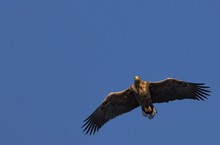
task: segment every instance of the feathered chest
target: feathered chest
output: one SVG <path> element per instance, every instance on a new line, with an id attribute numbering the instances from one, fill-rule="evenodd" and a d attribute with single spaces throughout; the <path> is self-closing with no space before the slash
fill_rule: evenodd
<path id="1" fill-rule="evenodd" d="M 132 87 L 135 92 L 135 94 L 136 92 L 138 96 L 146 96 L 149 92 L 149 84 L 150 83 L 146 82 L 141 81 L 140 83 L 132 85 L 134 86 Z"/>

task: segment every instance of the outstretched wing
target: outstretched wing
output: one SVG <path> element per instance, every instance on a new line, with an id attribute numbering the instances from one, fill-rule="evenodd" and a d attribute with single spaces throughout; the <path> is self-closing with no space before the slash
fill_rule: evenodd
<path id="1" fill-rule="evenodd" d="M 152 99 L 153 103 L 158 103 L 167 102 L 175 100 L 187 99 L 202 100 L 207 99 L 207 96 L 209 96 L 209 92 L 211 92 L 207 89 L 210 87 L 204 86 L 204 83 L 194 83 L 186 82 L 170 78 L 167 79 L 159 82 L 151 83 L 150 84 L 150 92 Z"/>
<path id="2" fill-rule="evenodd" d="M 87 133 L 91 134 L 96 132 L 108 121 L 122 114 L 130 111 L 134 109 L 139 106 L 138 102 L 137 102 L 133 93 L 130 89 L 126 89 L 126 90 L 120 92 L 116 92 L 110 93 L 107 97 L 101 104 L 88 118 L 84 120 L 84 125 L 81 127 L 84 128 L 83 133 L 85 130 L 87 135 Z"/>

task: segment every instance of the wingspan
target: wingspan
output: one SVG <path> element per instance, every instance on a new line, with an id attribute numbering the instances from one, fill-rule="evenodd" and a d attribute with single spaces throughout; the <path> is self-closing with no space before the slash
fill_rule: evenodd
<path id="1" fill-rule="evenodd" d="M 134 109 L 139 106 L 138 102 L 137 102 L 133 93 L 130 89 L 126 89 L 126 90 L 120 92 L 116 92 L 110 93 L 107 97 L 101 104 L 88 118 L 84 120 L 84 125 L 81 127 L 85 129 L 82 131 L 90 134 L 97 132 L 107 121 L 108 121 L 122 114 L 130 111 Z"/>
<path id="2" fill-rule="evenodd" d="M 159 82 L 154 83 L 150 83 L 150 92 L 152 99 L 153 103 L 158 103 L 167 102 L 175 100 L 190 99 L 198 100 L 202 100 L 207 99 L 207 95 L 208 97 L 210 92 L 208 89 L 210 87 L 204 86 L 204 83 L 194 83 L 186 82 L 170 78 L 167 79 Z"/>

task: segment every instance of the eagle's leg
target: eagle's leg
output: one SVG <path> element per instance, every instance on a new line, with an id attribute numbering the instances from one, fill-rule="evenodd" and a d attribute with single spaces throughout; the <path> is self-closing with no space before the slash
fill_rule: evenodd
<path id="1" fill-rule="evenodd" d="M 152 108 L 151 106 L 148 106 L 144 108 L 145 112 L 150 113 L 151 113 L 153 109 Z"/>
<path id="2" fill-rule="evenodd" d="M 157 112 L 157 111 L 154 106 L 153 107 L 152 100 L 150 94 L 147 94 L 145 100 L 146 98 L 145 102 L 142 107 L 142 111 L 145 115 L 143 116 L 150 118 L 148 119 L 153 119 Z"/>

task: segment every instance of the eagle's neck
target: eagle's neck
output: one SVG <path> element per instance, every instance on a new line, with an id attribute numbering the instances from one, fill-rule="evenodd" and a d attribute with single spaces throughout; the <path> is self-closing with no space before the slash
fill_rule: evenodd
<path id="1" fill-rule="evenodd" d="M 134 83 L 134 87 L 137 93 L 139 93 L 139 92 L 141 85 L 140 86 L 141 82 L 139 79 L 139 81 L 135 81 Z"/>
<path id="2" fill-rule="evenodd" d="M 136 80 L 138 81 L 134 81 L 134 83 L 135 87 L 139 87 L 141 82 L 141 80 Z"/>

